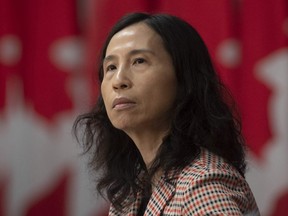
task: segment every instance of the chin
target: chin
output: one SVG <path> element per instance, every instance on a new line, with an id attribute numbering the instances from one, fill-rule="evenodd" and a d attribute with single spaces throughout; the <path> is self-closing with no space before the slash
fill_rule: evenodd
<path id="1" fill-rule="evenodd" d="M 121 130 L 125 131 L 126 130 L 132 129 L 137 127 L 137 122 L 136 124 L 135 119 L 129 118 L 129 116 L 125 115 L 127 116 L 119 116 L 116 118 L 111 118 L 110 120 L 113 126 L 118 129 Z"/>
<path id="2" fill-rule="evenodd" d="M 129 124 L 122 122 L 112 122 L 112 125 L 116 128 L 123 131 L 128 130 L 128 128 L 134 127 Z"/>

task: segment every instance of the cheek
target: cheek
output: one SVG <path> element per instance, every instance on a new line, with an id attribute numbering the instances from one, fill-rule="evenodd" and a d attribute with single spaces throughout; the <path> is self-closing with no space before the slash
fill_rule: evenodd
<path id="1" fill-rule="evenodd" d="M 103 81 L 101 84 L 100 89 L 103 100 L 105 101 L 107 97 L 107 84 Z"/>
<path id="2" fill-rule="evenodd" d="M 146 95 L 146 99 L 148 100 L 148 104 L 155 109 L 156 107 L 157 111 L 159 109 L 167 110 L 166 109 L 170 110 L 174 104 L 176 97 L 177 92 L 177 88 L 176 84 L 173 80 L 166 82 L 168 81 L 159 80 L 159 82 L 157 83 L 151 83 L 152 85 L 147 86 L 148 91 Z"/>

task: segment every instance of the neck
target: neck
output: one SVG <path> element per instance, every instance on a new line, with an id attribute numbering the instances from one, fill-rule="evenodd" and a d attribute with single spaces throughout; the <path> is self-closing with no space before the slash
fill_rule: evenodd
<path id="1" fill-rule="evenodd" d="M 126 131 L 126 133 L 133 141 L 137 147 L 140 152 L 145 163 L 148 169 L 151 165 L 156 156 L 158 150 L 163 141 L 163 139 L 167 134 L 167 130 L 163 131 L 156 130 L 148 131 L 144 131 L 142 129 L 140 133 L 139 133 L 135 131 Z"/>

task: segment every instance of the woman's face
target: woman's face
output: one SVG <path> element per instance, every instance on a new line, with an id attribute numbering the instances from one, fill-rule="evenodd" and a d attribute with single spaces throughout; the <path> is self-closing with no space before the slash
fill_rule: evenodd
<path id="1" fill-rule="evenodd" d="M 177 90 L 177 83 L 176 76 L 171 57 L 165 49 L 161 37 L 144 23 L 138 23 L 127 27 L 115 34 L 108 45 L 105 58 L 103 64 L 104 77 L 101 86 L 101 92 L 109 119 L 115 127 L 126 132 L 137 130 L 137 131 L 154 130 L 165 130 L 169 129 Z"/>

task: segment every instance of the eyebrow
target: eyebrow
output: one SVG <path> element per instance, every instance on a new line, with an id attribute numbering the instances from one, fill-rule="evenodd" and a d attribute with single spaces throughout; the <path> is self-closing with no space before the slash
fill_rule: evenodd
<path id="1" fill-rule="evenodd" d="M 135 50 L 131 50 L 128 54 L 128 56 L 137 55 L 135 54 L 144 53 L 149 53 L 153 55 L 155 55 L 155 52 L 149 49 L 133 49 Z M 117 57 L 114 55 L 110 55 L 106 56 L 103 60 L 104 62 L 107 61 L 115 59 Z"/>

